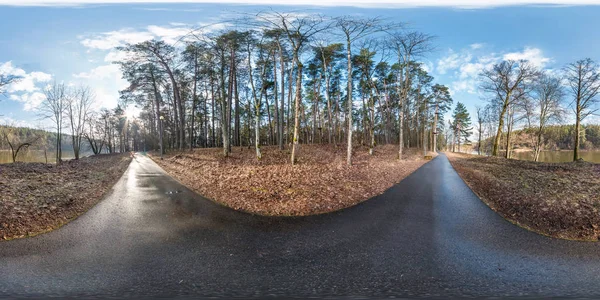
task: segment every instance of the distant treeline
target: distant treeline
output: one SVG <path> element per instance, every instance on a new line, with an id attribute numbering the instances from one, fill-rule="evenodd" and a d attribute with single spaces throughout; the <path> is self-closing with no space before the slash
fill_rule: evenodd
<path id="1" fill-rule="evenodd" d="M 11 141 L 23 142 L 28 141 L 33 141 L 29 147 L 29 150 L 43 150 L 45 149 L 50 152 L 55 151 L 55 147 L 57 134 L 55 132 L 51 132 L 39 129 L 35 129 L 24 127 L 15 127 L 3 125 L 0 125 L 0 150 L 10 150 L 7 138 L 10 138 Z M 68 151 L 72 150 L 71 135 L 63 134 L 63 141 L 61 144 L 62 151 Z M 10 134 L 15 136 L 6 137 L 2 134 L 8 130 L 10 130 Z M 87 145 L 83 149 L 85 152 L 90 151 Z"/>
<path id="2" fill-rule="evenodd" d="M 574 144 L 575 125 L 571 124 L 569 125 L 553 125 L 546 127 L 543 131 L 543 138 L 544 150 L 573 150 Z M 600 125 L 584 125 L 581 134 L 581 149 L 586 150 L 600 150 Z M 526 128 L 513 131 L 511 144 L 513 149 L 533 149 L 535 128 Z M 493 138 L 489 138 L 482 141 L 482 152 L 490 153 L 493 141 Z M 500 146 L 501 150 L 506 150 L 506 133 L 504 133 L 501 138 Z M 477 151 L 477 143 L 474 143 L 474 150 Z"/>

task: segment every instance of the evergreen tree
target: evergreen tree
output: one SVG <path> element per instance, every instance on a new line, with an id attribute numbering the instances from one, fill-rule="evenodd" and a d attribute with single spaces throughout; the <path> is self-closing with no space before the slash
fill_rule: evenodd
<path id="1" fill-rule="evenodd" d="M 452 116 L 453 120 L 452 124 L 452 128 L 454 132 L 454 138 L 453 145 L 457 144 L 459 153 L 460 149 L 461 142 L 463 143 L 470 142 L 469 138 L 471 134 L 471 119 L 469 114 L 464 104 L 460 102 L 458 102 Z"/>

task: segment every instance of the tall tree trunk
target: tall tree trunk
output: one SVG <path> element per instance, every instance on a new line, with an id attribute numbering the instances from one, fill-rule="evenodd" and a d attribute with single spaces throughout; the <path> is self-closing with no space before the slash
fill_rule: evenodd
<path id="1" fill-rule="evenodd" d="M 279 117 L 280 117 L 278 133 L 279 135 L 279 149 L 282 150 L 284 149 L 283 141 L 284 125 L 284 114 L 285 110 L 284 106 L 285 100 L 285 66 L 284 61 L 283 50 L 279 39 L 278 37 L 277 44 L 279 49 L 280 59 L 281 93 L 281 101 L 280 113 Z"/>
<path id="2" fill-rule="evenodd" d="M 294 60 L 297 67 L 296 82 L 295 108 L 294 127 L 293 141 L 291 157 L 291 164 L 294 165 L 296 161 L 297 152 L 299 151 L 298 147 L 299 131 L 299 117 L 302 87 L 302 72 L 303 66 L 298 57 L 298 49 L 294 49 Z"/>
<path id="3" fill-rule="evenodd" d="M 190 121 L 190 131 L 189 135 L 190 143 L 190 150 L 193 150 L 194 138 L 194 127 L 195 115 L 197 99 L 197 86 L 198 64 L 197 59 L 196 57 L 197 53 L 195 53 L 194 64 L 194 77 L 192 103 L 192 107 Z"/>
<path id="4" fill-rule="evenodd" d="M 228 88 L 227 101 L 226 117 L 225 117 L 228 136 L 228 151 L 231 152 L 231 147 L 232 141 L 231 137 L 232 111 L 234 92 L 233 93 L 235 70 L 235 52 L 232 46 L 230 56 L 230 68 Z"/>
<path id="5" fill-rule="evenodd" d="M 164 145 L 163 140 L 163 132 L 161 116 L 160 111 L 160 92 L 157 85 L 155 76 L 153 71 L 151 69 L 150 73 L 153 87 L 155 107 L 156 119 L 158 121 L 159 133 L 159 143 L 161 158 L 164 153 L 164 148 L 163 150 Z"/>
<path id="6" fill-rule="evenodd" d="M 537 135 L 537 145 L 535 149 L 534 157 L 534 161 L 537 162 L 539 161 L 540 151 L 541 153 L 542 135 L 542 126 L 541 124 Z"/>
<path id="7" fill-rule="evenodd" d="M 427 140 L 427 127 L 428 111 L 428 107 L 427 103 L 424 103 L 425 107 L 423 115 L 424 121 L 423 119 L 422 126 L 422 135 L 423 143 L 422 141 L 423 151 L 423 155 L 426 156 L 427 154 L 427 145 L 428 147 Z"/>
<path id="8" fill-rule="evenodd" d="M 499 148 L 500 140 L 502 134 L 502 130 L 504 123 L 504 116 L 506 112 L 508 104 L 504 104 L 506 105 L 503 105 L 501 113 L 499 119 L 499 124 L 497 130 L 496 137 L 495 135 L 492 153 L 492 156 L 497 156 Z"/>
<path id="9" fill-rule="evenodd" d="M 269 133 L 268 143 L 269 145 L 273 145 L 274 140 L 273 127 L 271 116 L 270 107 L 271 109 L 269 102 L 268 95 L 265 96 L 265 101 L 268 119 L 268 123 Z M 266 91 L 265 89 L 265 93 L 266 95 Z"/>
<path id="10" fill-rule="evenodd" d="M 341 141 L 342 139 L 342 126 L 339 126 L 339 117 L 340 109 L 341 95 L 339 91 L 338 90 L 336 101 L 334 107 L 335 111 L 334 112 L 334 122 L 333 126 L 334 128 L 334 132 L 338 132 L 334 136 L 334 145 L 338 146 L 337 145 L 337 140 Z"/>
<path id="11" fill-rule="evenodd" d="M 221 82 L 221 91 L 220 95 L 221 103 L 221 130 L 223 149 L 223 153 L 225 157 L 228 157 L 230 152 L 230 147 L 229 142 L 230 140 L 228 126 L 229 128 L 228 113 L 228 99 L 227 101 L 228 96 L 225 90 L 225 80 L 224 76 L 225 62 L 224 52 L 221 53 L 222 62 L 221 71 L 220 69 L 221 74 L 220 78 Z"/>
<path id="12" fill-rule="evenodd" d="M 369 148 L 369 155 L 372 155 L 374 150 L 375 144 L 375 134 L 374 130 L 375 116 L 375 103 L 372 93 L 372 89 L 369 89 L 369 109 L 370 113 L 369 128 L 370 141 Z"/>
<path id="13" fill-rule="evenodd" d="M 273 88 L 274 104 L 273 104 L 275 116 L 275 126 L 276 140 L 278 145 L 281 145 L 280 134 L 280 128 L 279 105 L 278 97 L 277 70 L 277 65 L 276 54 L 274 50 L 273 53 L 272 57 L 273 67 L 273 81 L 274 83 Z"/>
<path id="14" fill-rule="evenodd" d="M 205 91 L 205 96 L 203 100 L 203 120 L 204 124 L 203 139 L 203 145 L 204 147 L 208 147 L 209 134 L 209 128 L 208 121 L 209 123 L 208 112 L 208 104 L 207 104 L 209 93 L 208 88 L 208 84 L 204 83 Z"/>
<path id="15" fill-rule="evenodd" d="M 236 71 L 233 76 L 234 76 L 234 86 L 235 106 L 235 128 L 234 132 L 235 137 L 234 137 L 236 142 L 235 143 L 236 146 L 241 146 L 241 124 L 239 104 L 238 82 L 237 73 L 237 68 Z"/>
<path id="16" fill-rule="evenodd" d="M 388 93 L 386 80 L 385 79 L 383 80 L 385 107 L 384 111 L 383 109 L 382 112 L 382 118 L 384 121 L 384 140 L 386 144 L 390 143 L 389 137 L 390 131 L 389 122 L 390 124 L 390 113 L 389 115 L 390 110 L 389 97 Z"/>
<path id="17" fill-rule="evenodd" d="M 482 127 L 480 122 L 478 137 L 478 155 L 481 155 L 481 151 L 482 143 L 481 144 L 482 138 Z"/>
<path id="18" fill-rule="evenodd" d="M 328 131 L 328 143 L 332 143 L 332 139 L 334 144 L 335 144 L 335 139 L 332 138 L 334 127 L 333 129 L 332 118 L 332 112 L 331 101 L 329 93 L 329 88 L 330 90 L 329 83 L 329 78 L 327 74 L 327 72 L 325 77 L 326 85 L 326 90 L 325 92 L 327 105 Z"/>
<path id="19" fill-rule="evenodd" d="M 348 122 L 347 143 L 347 164 L 350 165 L 352 164 L 352 114 L 353 107 L 352 98 L 352 69 L 351 46 L 351 42 L 349 38 L 347 40 L 347 62 L 348 82 L 347 91 L 348 95 L 347 104 L 348 108 L 347 117 Z"/>
<path id="20" fill-rule="evenodd" d="M 409 85 L 409 69 L 408 62 L 410 62 L 410 56 L 407 56 L 404 61 L 404 66 L 403 66 L 399 56 L 399 65 L 403 67 L 399 70 L 399 75 L 398 90 L 400 99 L 399 112 L 399 146 L 398 159 L 402 159 L 404 139 L 403 135 L 404 129 L 404 112 Z M 400 91 L 400 85 L 404 80 L 404 85 Z M 404 79 L 402 73 L 403 69 L 404 67 L 405 74 Z M 409 138 L 410 141 L 410 135 Z"/>
<path id="21" fill-rule="evenodd" d="M 211 70 L 210 77 L 211 98 L 211 147 L 216 147 L 216 141 L 215 122 L 215 99 L 214 82 L 213 73 Z"/>
<path id="22" fill-rule="evenodd" d="M 262 156 L 260 149 L 260 117 L 261 103 L 259 98 L 257 98 L 256 93 L 252 72 L 251 53 L 250 45 L 248 45 L 248 56 L 249 76 L 249 80 L 251 85 L 253 100 L 254 98 L 254 105 L 255 113 L 254 117 L 255 125 L 255 145 L 256 157 L 260 160 Z M 264 73 L 267 66 L 263 65 L 263 70 L 260 78 L 264 78 Z M 261 91 L 261 99 L 262 97 L 262 90 Z M 264 91 L 264 87 L 262 88 Z"/>
<path id="23" fill-rule="evenodd" d="M 290 116 L 292 108 L 291 102 L 293 91 L 293 71 L 295 67 L 295 62 L 296 61 L 292 60 L 292 64 L 289 71 L 288 84 L 288 103 L 287 118 L 286 127 L 287 125 L 286 133 L 287 131 L 286 138 L 286 143 L 289 143 L 289 139 L 291 136 L 291 130 L 290 126 L 291 122 L 291 118 Z"/>
<path id="24" fill-rule="evenodd" d="M 432 150 L 433 152 L 437 152 L 437 134 L 438 136 L 437 128 L 439 109 L 439 104 L 436 99 L 435 113 L 434 118 L 433 129 L 432 127 L 433 133 L 432 143 L 433 145 Z"/>
<path id="25" fill-rule="evenodd" d="M 514 109 L 515 108 L 511 106 L 510 105 L 508 109 L 507 120 L 508 118 L 507 127 L 507 132 L 506 149 L 505 158 L 509 159 L 510 157 L 511 159 L 511 140 L 513 123 Z"/>
<path id="26" fill-rule="evenodd" d="M 576 116 L 575 135 L 573 160 L 576 161 L 579 159 L 579 147 L 580 143 L 581 125 L 581 111 L 579 103 L 577 100 Z"/>
<path id="27" fill-rule="evenodd" d="M 460 149 L 461 141 L 461 131 L 460 124 L 458 124 L 457 127 L 457 139 L 456 137 L 457 143 L 457 150 L 460 154 L 461 151 Z"/>
<path id="28" fill-rule="evenodd" d="M 316 83 L 314 84 L 313 85 L 313 96 L 312 115 L 313 119 L 312 124 L 312 138 L 311 140 L 314 145 L 316 137 L 317 131 L 317 113 L 318 107 L 317 109 L 318 103 L 318 91 Z"/>

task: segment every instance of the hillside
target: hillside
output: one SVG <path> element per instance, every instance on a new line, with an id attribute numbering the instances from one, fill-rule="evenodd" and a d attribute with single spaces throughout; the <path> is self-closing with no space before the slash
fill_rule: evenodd
<path id="1" fill-rule="evenodd" d="M 40 138 L 28 149 L 33 150 L 56 149 L 55 148 L 56 139 L 57 133 L 39 129 L 35 129 L 24 127 L 15 127 L 0 125 L 0 133 L 5 129 L 9 128 L 14 129 L 18 136 L 22 140 L 27 140 L 27 139 L 35 136 Z M 67 134 L 63 134 L 63 137 L 61 145 L 62 150 L 69 151 L 67 150 L 72 150 L 71 135 Z M 5 140 L 0 134 L 0 150 L 8 150 L 9 146 Z M 81 150 L 87 149 L 87 145 L 83 145 L 83 149 Z"/>
<path id="2" fill-rule="evenodd" d="M 555 125 L 549 126 L 544 130 L 543 137 L 545 150 L 573 150 L 575 125 Z M 582 134 L 580 149 L 585 150 L 600 150 L 600 125 L 584 125 L 585 133 Z M 536 129 L 532 128 L 526 128 L 513 131 L 511 138 L 513 149 L 532 149 Z M 481 141 L 485 152 L 489 152 L 493 141 L 493 136 Z M 501 138 L 500 149 L 504 151 L 506 144 L 506 132 L 504 132 Z M 477 149 L 477 140 L 473 139 L 473 147 L 476 152 Z"/>

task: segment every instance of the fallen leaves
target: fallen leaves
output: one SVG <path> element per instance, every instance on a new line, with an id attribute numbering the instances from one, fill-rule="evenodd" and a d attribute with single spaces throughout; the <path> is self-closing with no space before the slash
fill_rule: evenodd
<path id="1" fill-rule="evenodd" d="M 543 163 L 500 158 L 448 153 L 451 164 L 477 195 L 493 209 L 509 220 L 543 234 L 560 238 L 584 240 L 599 240 L 600 232 L 598 228 L 600 224 L 600 165 L 586 162 L 556 163 Z"/>
<path id="2" fill-rule="evenodd" d="M 115 154 L 94 156 L 65 162 L 58 166 L 39 163 L 24 163 L 4 164 L 0 165 L 0 240 L 33 235 L 57 228 L 83 213 L 96 204 L 121 176 L 131 160 L 128 154 Z"/>
<path id="3" fill-rule="evenodd" d="M 390 145 L 376 147 L 374 154 L 370 156 L 367 148 L 354 148 L 353 166 L 346 166 L 346 146 L 320 145 L 302 145 L 296 166 L 289 165 L 289 150 L 282 151 L 275 147 L 261 147 L 262 160 L 256 160 L 254 149 L 236 147 L 229 158 L 223 158 L 221 149 L 198 149 L 166 155 L 164 160 L 154 160 L 174 177 L 198 193 L 234 209 L 262 215 L 283 215 L 294 216 L 318 214 L 334 211 L 354 205 L 381 193 L 423 165 L 426 161 L 420 157 L 421 152 L 409 148 L 401 161 L 397 160 L 397 147 Z"/>

